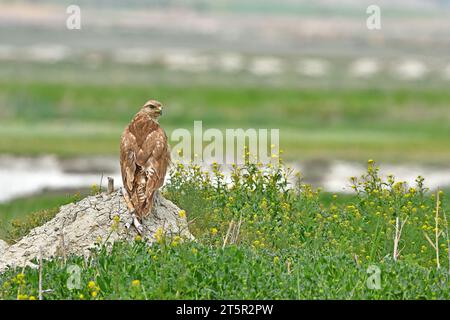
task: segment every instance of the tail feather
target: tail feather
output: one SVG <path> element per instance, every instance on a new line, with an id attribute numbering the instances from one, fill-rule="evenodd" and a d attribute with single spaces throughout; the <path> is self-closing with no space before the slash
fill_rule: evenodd
<path id="1" fill-rule="evenodd" d="M 153 191 L 147 199 L 146 204 L 143 209 L 142 214 L 142 218 L 144 218 L 150 215 L 151 214 L 154 202 L 154 198 L 155 192 Z"/>

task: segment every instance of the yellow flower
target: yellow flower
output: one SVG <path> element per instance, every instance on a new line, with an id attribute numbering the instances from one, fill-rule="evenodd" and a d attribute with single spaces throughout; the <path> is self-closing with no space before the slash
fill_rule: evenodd
<path id="1" fill-rule="evenodd" d="M 179 213 L 179 217 L 181 218 L 185 218 L 186 216 L 186 211 L 184 210 L 180 210 Z"/>
<path id="2" fill-rule="evenodd" d="M 135 241 L 138 242 L 142 241 L 142 237 L 140 235 L 136 235 L 135 237 Z"/>
<path id="3" fill-rule="evenodd" d="M 96 298 L 98 293 L 96 292 L 98 291 L 93 291 L 91 294 L 92 297 L 95 298 Z"/>
<path id="4" fill-rule="evenodd" d="M 28 295 L 24 295 L 20 294 L 17 296 L 17 300 L 27 300 L 28 299 Z"/>
<path id="5" fill-rule="evenodd" d="M 116 215 L 113 217 L 113 221 L 111 225 L 111 229 L 114 231 L 117 231 L 119 226 L 120 218 L 118 215 Z"/>
<path id="6" fill-rule="evenodd" d="M 94 289 L 96 286 L 95 282 L 93 281 L 89 281 L 88 286 L 89 289 Z"/>
<path id="7" fill-rule="evenodd" d="M 82 294 L 80 294 L 79 297 L 80 300 L 84 300 L 84 295 Z"/>
<path id="8" fill-rule="evenodd" d="M 132 286 L 135 287 L 141 286 L 140 285 L 140 280 L 133 280 L 132 282 Z"/>
<path id="9" fill-rule="evenodd" d="M 260 206 L 262 209 L 267 209 L 268 203 L 267 205 L 267 200 L 264 198 L 263 198 L 261 203 Z"/>
<path id="10" fill-rule="evenodd" d="M 279 261 L 279 257 L 277 256 L 275 256 L 273 262 L 275 264 L 277 264 Z"/>
<path id="11" fill-rule="evenodd" d="M 25 284 L 25 274 L 23 273 L 19 273 L 15 278 L 14 280 L 13 278 L 13 282 L 15 282 L 19 284 Z"/>
<path id="12" fill-rule="evenodd" d="M 154 236 L 155 236 L 156 241 L 159 243 L 161 243 L 163 239 L 164 232 L 162 228 L 160 226 L 156 231 Z"/>
<path id="13" fill-rule="evenodd" d="M 181 241 L 181 237 L 179 236 L 175 236 L 172 241 L 171 245 L 174 247 L 176 247 L 179 243 Z"/>
<path id="14" fill-rule="evenodd" d="M 30 295 L 29 300 L 36 300 L 36 297 L 32 296 L 31 297 Z"/>
<path id="15" fill-rule="evenodd" d="M 212 229 L 211 227 L 211 233 L 212 235 L 216 235 L 218 231 L 217 228 L 213 227 Z"/>

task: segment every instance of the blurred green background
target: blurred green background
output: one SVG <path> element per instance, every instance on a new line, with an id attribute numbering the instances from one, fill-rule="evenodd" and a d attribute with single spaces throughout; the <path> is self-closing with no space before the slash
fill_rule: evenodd
<path id="1" fill-rule="evenodd" d="M 202 1 L 198 0 L 94 1 L 9 0 L 0 2 L 0 159 L 0 173 L 4 206 L 0 206 L 0 214 L 4 219 L 11 210 L 7 203 L 15 198 L 63 188 L 82 189 L 94 182 L 91 175 L 116 174 L 119 138 L 123 129 L 142 104 L 150 98 L 162 101 L 168 108 L 161 122 L 169 135 L 176 128 L 193 129 L 193 120 L 203 120 L 203 128 L 280 128 L 281 147 L 288 162 L 301 165 L 307 162 L 306 173 L 320 170 L 313 166 L 340 161 L 359 165 L 370 158 L 382 163 L 417 167 L 443 170 L 439 184 L 449 185 L 450 133 L 450 38 L 449 1 L 416 0 L 378 1 L 382 15 L 381 31 L 366 28 L 367 8 L 372 1 L 243 0 Z M 66 29 L 67 7 L 73 3 L 81 8 L 81 30 Z M 65 174 L 89 174 L 85 180 L 65 186 Z M 93 155 L 115 164 L 106 168 L 87 160 L 77 163 L 76 159 L 90 159 Z M 33 159 L 49 155 L 57 159 L 46 166 L 36 167 Z M 56 175 L 54 179 L 32 176 L 38 170 Z M 46 207 L 45 203 L 37 201 L 36 207 Z M 21 192 L 24 184 L 34 187 Z M 22 165 L 13 166 L 17 157 Z M 54 206 L 54 200 L 49 199 L 48 206 Z M 326 182 L 327 177 L 321 177 L 318 182 Z M 23 170 L 31 174 L 19 175 Z"/>

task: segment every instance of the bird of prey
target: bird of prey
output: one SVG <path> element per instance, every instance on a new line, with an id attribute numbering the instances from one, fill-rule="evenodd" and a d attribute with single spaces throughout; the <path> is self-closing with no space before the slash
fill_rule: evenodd
<path id="1" fill-rule="evenodd" d="M 149 100 L 144 105 L 124 131 L 121 139 L 120 150 L 120 159 L 121 171 L 124 188 L 123 194 L 129 210 L 132 214 L 133 223 L 140 234 L 143 232 L 141 223 L 144 218 L 151 214 L 155 194 L 159 188 L 163 186 L 167 168 L 170 162 L 170 152 L 166 134 L 158 122 L 158 118 L 162 113 L 163 107 L 160 102 L 153 100 Z"/>

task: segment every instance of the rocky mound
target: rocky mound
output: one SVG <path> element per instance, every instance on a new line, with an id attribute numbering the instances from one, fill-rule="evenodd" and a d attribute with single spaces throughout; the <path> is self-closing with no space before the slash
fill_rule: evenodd
<path id="1" fill-rule="evenodd" d="M 34 266 L 31 261 L 41 255 L 43 259 L 50 259 L 57 256 L 81 255 L 85 256 L 89 255 L 90 251 L 99 241 L 109 244 L 118 240 L 134 240 L 138 234 L 134 226 L 126 227 L 131 221 L 124 198 L 119 190 L 110 194 L 103 194 L 88 197 L 78 202 L 61 207 L 60 212 L 51 220 L 45 224 L 32 230 L 29 234 L 13 245 L 9 246 L 4 242 L 0 240 L 0 273 L 9 267 Z M 142 238 L 149 243 L 154 242 L 154 235 L 158 228 L 162 228 L 166 234 L 177 234 L 189 239 L 193 238 L 189 231 L 186 219 L 179 216 L 180 209 L 171 202 L 158 193 L 156 197 L 152 215 L 142 223 L 144 230 Z"/>

